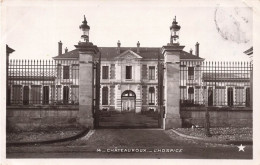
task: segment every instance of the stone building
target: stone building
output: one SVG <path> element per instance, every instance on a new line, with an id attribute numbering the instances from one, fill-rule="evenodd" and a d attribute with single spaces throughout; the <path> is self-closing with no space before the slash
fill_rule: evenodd
<path id="1" fill-rule="evenodd" d="M 101 64 L 100 83 L 101 87 L 100 92 L 100 109 L 112 111 L 115 110 L 120 112 L 129 111 L 133 111 L 137 113 L 148 110 L 156 110 L 158 103 L 158 62 L 163 62 L 164 58 L 161 52 L 161 47 L 141 47 L 138 40 L 136 47 L 122 47 L 119 40 L 116 47 L 98 47 L 101 54 Z M 197 43 L 195 47 L 196 51 L 194 55 L 192 51 L 188 52 L 182 51 L 180 57 L 183 67 L 187 67 L 189 71 L 187 71 L 188 78 L 194 77 L 193 78 L 199 85 L 200 76 L 195 77 L 195 69 L 205 60 L 199 56 L 199 44 Z M 59 55 L 53 58 L 55 60 L 78 60 L 79 56 L 78 50 L 66 51 L 63 53 L 59 52 Z M 59 43 L 59 50 L 62 51 L 62 44 Z M 188 90 L 187 92 L 183 95 L 188 95 Z"/>

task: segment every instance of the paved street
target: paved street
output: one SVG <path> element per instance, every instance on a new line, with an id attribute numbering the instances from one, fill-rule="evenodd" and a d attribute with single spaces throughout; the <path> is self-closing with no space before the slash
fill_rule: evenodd
<path id="1" fill-rule="evenodd" d="M 53 144 L 37 146 L 11 147 L 7 148 L 7 158 L 181 158 L 194 159 L 198 158 L 205 159 L 252 159 L 252 146 L 246 146 L 244 151 L 239 151 L 237 146 L 214 144 L 210 144 L 195 140 L 188 140 L 178 136 L 170 130 L 166 131 L 158 129 L 99 129 L 92 131 L 88 135 L 73 141 Z"/>
<path id="2" fill-rule="evenodd" d="M 113 113 L 107 116 L 102 114 L 99 120 L 99 126 L 102 128 L 158 128 L 158 114 L 156 113 L 152 113 L 144 115 L 145 114 L 127 113 Z"/>

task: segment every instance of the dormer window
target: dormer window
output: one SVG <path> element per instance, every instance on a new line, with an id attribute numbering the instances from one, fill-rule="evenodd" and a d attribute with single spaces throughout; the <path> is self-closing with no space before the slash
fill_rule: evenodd
<path id="1" fill-rule="evenodd" d="M 132 66 L 126 66 L 126 79 L 132 79 Z"/>

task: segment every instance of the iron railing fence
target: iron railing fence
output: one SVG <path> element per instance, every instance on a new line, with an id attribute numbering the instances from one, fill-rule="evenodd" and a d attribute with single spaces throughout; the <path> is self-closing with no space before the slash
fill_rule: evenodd
<path id="1" fill-rule="evenodd" d="M 7 105 L 47 105 L 78 104 L 79 100 L 79 64 L 77 60 L 14 60 L 10 60 L 8 66 L 8 75 L 7 77 L 8 81 L 7 86 L 8 90 L 7 97 Z"/>
<path id="2" fill-rule="evenodd" d="M 249 107 L 251 98 L 250 97 L 250 74 L 252 70 L 253 66 L 250 62 L 213 62 L 191 61 L 181 61 L 180 64 L 180 105 L 183 106 L 228 106 L 232 107 L 234 106 Z"/>

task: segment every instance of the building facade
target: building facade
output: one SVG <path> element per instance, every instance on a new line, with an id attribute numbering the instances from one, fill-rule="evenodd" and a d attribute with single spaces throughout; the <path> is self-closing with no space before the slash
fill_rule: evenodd
<path id="1" fill-rule="evenodd" d="M 98 47 L 101 55 L 100 90 L 100 109 L 103 110 L 123 112 L 132 111 L 138 113 L 149 110 L 156 111 L 158 104 L 158 74 L 162 74 L 164 73 L 159 73 L 158 64 L 162 63 L 164 59 L 163 55 L 161 53 L 161 48 L 157 47 L 140 47 L 140 42 L 137 43 L 136 47 L 121 47 L 121 44 L 118 40 L 117 47 Z M 187 73 L 187 79 L 193 77 L 199 85 L 200 78 L 195 72 L 196 68 L 200 66 L 204 59 L 199 57 L 198 44 L 196 44 L 196 51 L 195 55 L 189 52 L 182 51 L 180 57 L 181 61 L 184 65 L 181 67 L 189 67 L 189 71 Z M 78 50 L 73 50 L 71 51 L 66 51 L 53 58 L 55 60 L 78 60 L 79 56 Z M 58 49 L 62 51 L 62 48 Z"/>
<path id="2" fill-rule="evenodd" d="M 156 111 L 159 104 L 159 100 L 164 100 L 167 91 L 164 91 L 163 76 L 166 73 L 163 71 L 164 65 L 164 57 L 162 53 L 161 47 L 141 47 L 139 41 L 135 47 L 122 47 L 119 40 L 116 47 L 98 47 L 99 54 L 94 61 L 100 61 L 100 87 L 99 100 L 100 110 L 124 112 L 134 112 L 139 113 L 143 111 Z M 79 57 L 79 49 L 68 51 L 67 47 L 63 53 L 62 42 L 58 42 L 58 56 L 53 57 L 54 61 L 21 61 L 13 60 L 9 62 L 8 71 L 7 103 L 13 105 L 58 104 L 79 104 L 79 68 L 80 64 Z M 222 64 L 214 65 L 205 63 L 203 58 L 199 57 L 199 43 L 195 44 L 195 53 L 191 50 L 188 52 L 182 50 L 180 54 L 180 71 L 180 83 L 179 87 L 180 93 L 180 101 L 181 105 L 185 105 L 232 106 L 248 106 L 250 101 L 250 77 L 249 73 L 252 68 L 251 64 L 241 64 L 237 65 L 233 63 L 229 65 Z M 83 23 L 80 27 L 84 29 L 82 37 L 85 41 L 89 41 L 88 34 L 89 27 L 84 17 Z M 172 27 L 179 29 L 175 17 Z M 173 37 L 171 41 L 178 37 L 173 30 Z M 161 84 L 159 79 L 162 79 Z"/>

